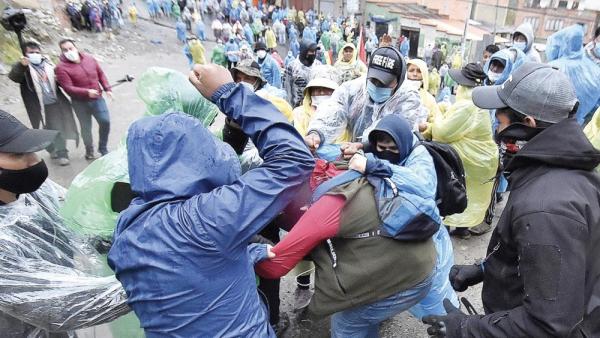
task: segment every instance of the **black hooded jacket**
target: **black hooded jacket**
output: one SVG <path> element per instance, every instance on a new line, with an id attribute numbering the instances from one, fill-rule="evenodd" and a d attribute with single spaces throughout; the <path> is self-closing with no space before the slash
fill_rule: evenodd
<path id="1" fill-rule="evenodd" d="M 462 326 L 462 337 L 600 337 L 600 177 L 592 171 L 600 162 L 600 153 L 591 145 L 574 119 L 568 119 L 546 129 L 531 140 L 516 154 L 507 167 L 512 173 L 509 179 L 511 193 L 497 226 L 492 235 L 488 249 L 488 257 L 484 265 L 484 277 L 482 297 L 486 315 L 480 318 L 472 315 Z"/>

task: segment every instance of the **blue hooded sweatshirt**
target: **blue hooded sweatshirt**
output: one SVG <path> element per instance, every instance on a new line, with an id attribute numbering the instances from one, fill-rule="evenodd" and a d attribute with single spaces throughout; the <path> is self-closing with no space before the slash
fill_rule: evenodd
<path id="1" fill-rule="evenodd" d="M 257 58 L 257 62 L 260 66 L 261 74 L 267 81 L 271 86 L 281 89 L 282 85 L 281 76 L 281 72 L 275 60 L 267 53 L 264 59 Z"/>
<path id="2" fill-rule="evenodd" d="M 502 62 L 505 66 L 505 67 L 500 78 L 493 83 L 488 83 L 488 80 L 486 78 L 486 85 L 500 85 L 504 83 L 514 71 L 520 67 L 523 63 L 527 62 L 527 55 L 520 50 L 514 47 L 509 48 L 500 50 L 492 55 L 484 65 L 484 73 L 488 74 L 490 66 L 492 60 L 498 60 Z"/>
<path id="3" fill-rule="evenodd" d="M 579 101 L 579 106 L 576 115 L 577 120 L 581 125 L 589 114 L 593 114 L 600 104 L 600 68 L 594 62 L 584 55 L 584 49 L 583 45 L 584 33 L 583 29 L 580 25 L 576 24 L 563 29 L 551 35 L 548 39 L 546 50 L 546 55 L 550 65 L 556 67 L 568 76 L 572 83 Z"/>
<path id="4" fill-rule="evenodd" d="M 230 146 L 218 140 L 196 119 L 177 112 L 138 120 L 129 129 L 127 140 L 129 172 L 132 189 L 136 196 L 119 218 L 108 260 L 109 264 L 127 292 L 129 304 L 139 318 L 148 338 L 169 337 L 275 337 L 257 291 L 252 262 L 264 257 L 266 249 L 259 255 L 248 249 L 249 240 L 272 220 L 288 204 L 311 173 L 315 163 L 302 138 L 275 107 L 243 86 L 228 82 L 214 94 L 212 100 L 226 116 L 237 122 L 257 147 L 264 164 L 240 176 L 239 160 Z"/>
<path id="5" fill-rule="evenodd" d="M 300 50 L 300 45 L 299 41 L 295 38 L 294 39 L 290 39 L 290 45 L 289 49 L 292 53 L 295 59 L 299 54 Z"/>

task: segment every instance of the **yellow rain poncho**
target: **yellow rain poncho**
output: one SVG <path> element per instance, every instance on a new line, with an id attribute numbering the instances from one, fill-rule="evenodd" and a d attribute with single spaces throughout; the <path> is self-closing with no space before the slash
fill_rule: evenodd
<path id="1" fill-rule="evenodd" d="M 291 122 L 293 118 L 293 110 L 290 104 L 284 99 L 280 97 L 264 92 L 258 91 L 256 94 L 271 103 L 285 116 L 287 120 Z"/>
<path id="2" fill-rule="evenodd" d="M 205 53 L 205 49 L 201 42 L 199 40 L 195 39 L 190 41 L 189 46 L 190 54 L 192 55 L 193 63 L 196 64 L 206 64 Z"/>
<path id="3" fill-rule="evenodd" d="M 271 29 L 267 29 L 265 33 L 265 37 L 267 48 L 272 49 L 276 48 L 277 46 L 276 37 L 274 31 Z"/>
<path id="4" fill-rule="evenodd" d="M 493 139 L 490 116 L 488 112 L 478 108 L 473 104 L 471 95 L 472 88 L 458 86 L 456 101 L 446 112 L 435 117 L 431 125 L 432 139 L 437 142 L 449 144 L 459 153 L 465 170 L 466 178 L 466 186 L 468 202 L 467 209 L 462 213 L 449 216 L 444 219 L 444 224 L 451 227 L 474 227 L 483 221 L 491 200 L 494 181 L 498 166 L 498 148 Z"/>
<path id="5" fill-rule="evenodd" d="M 428 122 L 432 122 L 435 117 L 440 115 L 441 113 L 434 96 L 427 91 L 430 85 L 430 77 L 427 65 L 423 60 L 417 59 L 412 59 L 407 61 L 407 65 L 413 64 L 419 67 L 422 77 L 422 81 L 423 85 L 419 90 L 420 98 L 422 103 L 427 109 L 429 113 L 428 118 Z"/>
<path id="6" fill-rule="evenodd" d="M 589 122 L 584 129 L 585 134 L 596 149 L 600 150 L 600 107 L 594 114 L 592 118 Z M 600 172 L 600 165 L 596 169 L 597 172 Z"/>
<path id="7" fill-rule="evenodd" d="M 366 75 L 367 71 L 367 67 L 362 61 L 357 59 L 358 52 L 354 44 L 350 43 L 346 43 L 339 51 L 337 60 L 334 65 L 334 66 L 340 74 L 340 79 L 341 83 L 352 80 L 361 76 Z M 343 61 L 344 49 L 349 47 L 353 49 L 353 54 L 351 60 L 348 62 Z"/>
<path id="8" fill-rule="evenodd" d="M 435 98 L 438 94 L 441 81 L 441 77 L 438 72 L 436 68 L 434 67 L 429 75 L 429 85 L 428 90 L 431 95 Z"/>

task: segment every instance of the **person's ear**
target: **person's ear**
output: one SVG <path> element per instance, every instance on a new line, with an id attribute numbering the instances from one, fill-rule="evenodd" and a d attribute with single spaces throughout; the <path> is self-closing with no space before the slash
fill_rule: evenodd
<path id="1" fill-rule="evenodd" d="M 536 122 L 534 118 L 530 116 L 526 116 L 523 120 L 523 123 L 528 126 L 532 128 L 536 128 Z"/>

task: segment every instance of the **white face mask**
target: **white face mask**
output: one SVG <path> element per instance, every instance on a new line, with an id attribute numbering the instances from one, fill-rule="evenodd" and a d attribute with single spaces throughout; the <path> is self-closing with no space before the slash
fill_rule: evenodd
<path id="1" fill-rule="evenodd" d="M 518 42 L 514 41 L 512 46 L 523 51 L 526 49 L 527 45 L 527 43 L 525 42 Z"/>
<path id="2" fill-rule="evenodd" d="M 494 83 L 499 79 L 501 78 L 502 74 L 503 73 L 499 73 L 490 71 L 488 73 L 488 78 L 490 81 L 490 82 Z"/>
<path id="3" fill-rule="evenodd" d="M 79 54 L 77 50 L 69 50 L 71 51 L 64 52 L 64 56 L 70 61 L 75 62 L 79 60 L 80 58 Z"/>
<path id="4" fill-rule="evenodd" d="M 254 85 L 243 81 L 239 83 L 243 84 L 242 85 L 253 92 L 255 91 L 255 89 Z"/>
<path id="5" fill-rule="evenodd" d="M 265 50 L 259 50 L 258 52 L 257 50 L 257 55 L 259 59 L 264 59 L 266 57 L 267 53 Z"/>
<path id="6" fill-rule="evenodd" d="M 330 98 L 331 96 L 324 95 L 322 96 L 311 96 L 311 102 L 312 106 L 318 107 L 321 104 Z"/>
<path id="7" fill-rule="evenodd" d="M 42 61 L 42 55 L 39 53 L 28 53 L 27 56 L 31 64 L 35 65 L 39 65 Z"/>
<path id="8" fill-rule="evenodd" d="M 413 80 L 407 79 L 403 82 L 402 86 L 406 87 L 405 88 L 418 91 L 422 86 L 422 80 Z"/>

